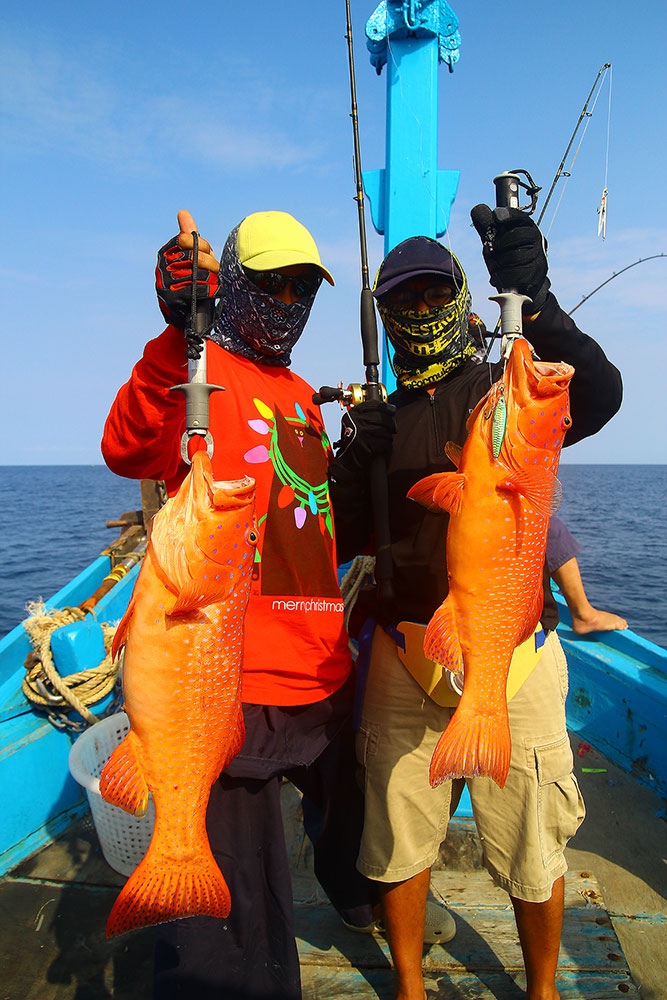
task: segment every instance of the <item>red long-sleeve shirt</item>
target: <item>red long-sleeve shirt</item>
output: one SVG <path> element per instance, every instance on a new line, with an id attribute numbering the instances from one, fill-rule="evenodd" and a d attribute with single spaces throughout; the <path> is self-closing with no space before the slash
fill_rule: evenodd
<path id="1" fill-rule="evenodd" d="M 251 596 L 245 620 L 243 701 L 259 704 L 298 705 L 320 701 L 341 686 L 352 668 L 343 621 L 343 606 L 337 582 L 335 545 L 327 482 L 330 449 L 318 408 L 312 402 L 312 387 L 286 368 L 257 364 L 233 354 L 209 341 L 207 345 L 207 381 L 226 387 L 210 398 L 210 428 L 214 439 L 213 472 L 215 479 L 227 480 L 249 475 L 257 481 L 256 514 L 260 535 Z M 123 477 L 165 480 L 170 496 L 176 491 L 190 468 L 181 459 L 180 444 L 185 425 L 184 394 L 169 391 L 170 386 L 187 381 L 183 332 L 168 326 L 164 333 L 148 343 L 128 382 L 119 390 L 105 425 L 101 451 L 110 470 Z"/>

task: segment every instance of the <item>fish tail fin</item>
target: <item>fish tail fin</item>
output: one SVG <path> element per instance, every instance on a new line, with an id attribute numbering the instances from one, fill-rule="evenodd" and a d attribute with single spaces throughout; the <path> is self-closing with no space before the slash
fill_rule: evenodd
<path id="1" fill-rule="evenodd" d="M 210 850 L 203 851 L 196 859 L 177 861 L 149 848 L 148 853 L 129 878 L 115 902 L 108 919 L 106 931 L 107 937 L 114 937 L 131 930 L 196 915 L 208 915 L 220 918 L 228 917 L 231 907 L 231 898 L 228 886 Z"/>
<path id="2" fill-rule="evenodd" d="M 500 788 L 504 787 L 509 767 L 511 751 L 511 740 L 507 712 L 503 711 L 493 714 L 479 714 L 463 707 L 462 700 L 438 743 L 432 757 L 429 774 L 430 784 L 434 787 L 447 778 L 488 776 L 493 779 Z"/>

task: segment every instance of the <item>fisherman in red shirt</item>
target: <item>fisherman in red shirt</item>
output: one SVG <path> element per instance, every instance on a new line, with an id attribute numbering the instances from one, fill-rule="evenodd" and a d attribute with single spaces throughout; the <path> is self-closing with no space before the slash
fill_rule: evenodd
<path id="1" fill-rule="evenodd" d="M 314 870 L 332 902 L 347 924 L 365 929 L 373 925 L 372 886 L 355 868 L 363 818 L 362 796 L 354 780 L 354 747 L 350 721 L 352 698 L 351 660 L 343 623 L 343 604 L 337 580 L 335 542 L 327 479 L 331 451 L 319 410 L 312 402 L 313 389 L 290 370 L 290 353 L 302 332 L 322 279 L 334 285 L 309 232 L 287 212 L 258 212 L 247 217 L 231 232 L 223 251 L 219 284 L 217 263 L 206 240 L 200 240 L 197 298 L 216 297 L 222 289 L 222 306 L 206 341 L 207 381 L 226 387 L 210 398 L 210 428 L 214 442 L 213 471 L 215 479 L 255 478 L 259 541 L 245 626 L 243 692 L 246 739 L 241 751 L 212 788 L 207 818 L 209 841 L 233 896 L 229 918 L 195 917 L 158 927 L 154 997 L 299 999 L 301 995 L 298 954 L 295 943 L 291 883 L 282 823 L 280 791 L 284 775 L 304 793 L 305 826 L 314 846 Z M 180 234 L 159 250 L 156 274 L 159 303 L 169 326 L 146 349 L 114 401 L 105 429 L 101 450 L 110 469 L 121 476 L 164 480 L 171 496 L 189 471 L 179 450 L 186 417 L 183 396 L 169 390 L 186 379 L 184 326 L 190 307 L 194 219 L 187 212 L 179 213 Z"/>

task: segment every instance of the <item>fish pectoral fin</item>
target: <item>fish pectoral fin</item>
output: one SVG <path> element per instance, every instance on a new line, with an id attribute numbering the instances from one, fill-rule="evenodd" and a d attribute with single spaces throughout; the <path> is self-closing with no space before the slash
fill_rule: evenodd
<path id="1" fill-rule="evenodd" d="M 100 776 L 100 793 L 105 801 L 117 806 L 129 813 L 139 816 L 145 815 L 147 808 L 149 791 L 141 758 L 141 745 L 135 733 L 131 730 L 115 749 L 104 767 Z"/>
<path id="2" fill-rule="evenodd" d="M 463 661 L 459 637 L 452 603 L 448 596 L 432 617 L 427 628 L 424 640 L 424 653 L 427 658 L 441 665 L 453 673 L 463 670 Z"/>
<path id="3" fill-rule="evenodd" d="M 461 463 L 462 447 L 451 441 L 447 441 L 445 448 L 445 453 L 454 466 L 458 469 Z"/>
<path id="4" fill-rule="evenodd" d="M 520 494 L 533 509 L 539 514 L 549 517 L 556 513 L 560 505 L 562 497 L 562 485 L 556 476 L 549 470 L 545 468 L 536 468 L 531 470 L 509 471 L 505 477 L 496 485 L 499 490 L 506 490 Z"/>
<path id="5" fill-rule="evenodd" d="M 536 591 L 530 608 L 527 615 L 523 632 L 516 645 L 520 645 L 532 636 L 536 629 L 539 623 L 543 608 L 544 598 L 543 591 L 540 580 L 540 585 Z"/>
<path id="6" fill-rule="evenodd" d="M 167 613 L 171 615 L 179 615 L 192 611 L 209 603 L 209 599 L 201 593 L 201 588 L 194 580 L 192 583 L 183 585 L 179 590 L 171 607 Z"/>
<path id="7" fill-rule="evenodd" d="M 415 500 L 433 512 L 438 513 L 446 511 L 453 515 L 461 510 L 463 493 L 466 479 L 464 475 L 459 473 L 445 472 L 431 475 L 419 480 L 407 493 L 408 498 Z"/>
<path id="8" fill-rule="evenodd" d="M 135 606 L 135 600 L 132 598 L 124 615 L 117 626 L 112 643 L 111 652 L 113 662 L 124 643 L 126 642 L 129 624 L 133 614 Z"/>

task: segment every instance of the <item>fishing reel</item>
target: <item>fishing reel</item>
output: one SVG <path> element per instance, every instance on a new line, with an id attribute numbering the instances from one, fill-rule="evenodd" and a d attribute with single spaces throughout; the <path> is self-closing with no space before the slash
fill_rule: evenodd
<path id="1" fill-rule="evenodd" d="M 386 388 L 382 383 L 351 383 L 344 390 L 342 380 L 337 387 L 325 386 L 320 387 L 319 392 L 314 393 L 312 398 L 315 405 L 337 401 L 339 402 L 341 410 L 350 408 L 372 399 L 379 399 L 383 402 L 387 402 L 388 396 Z"/>

